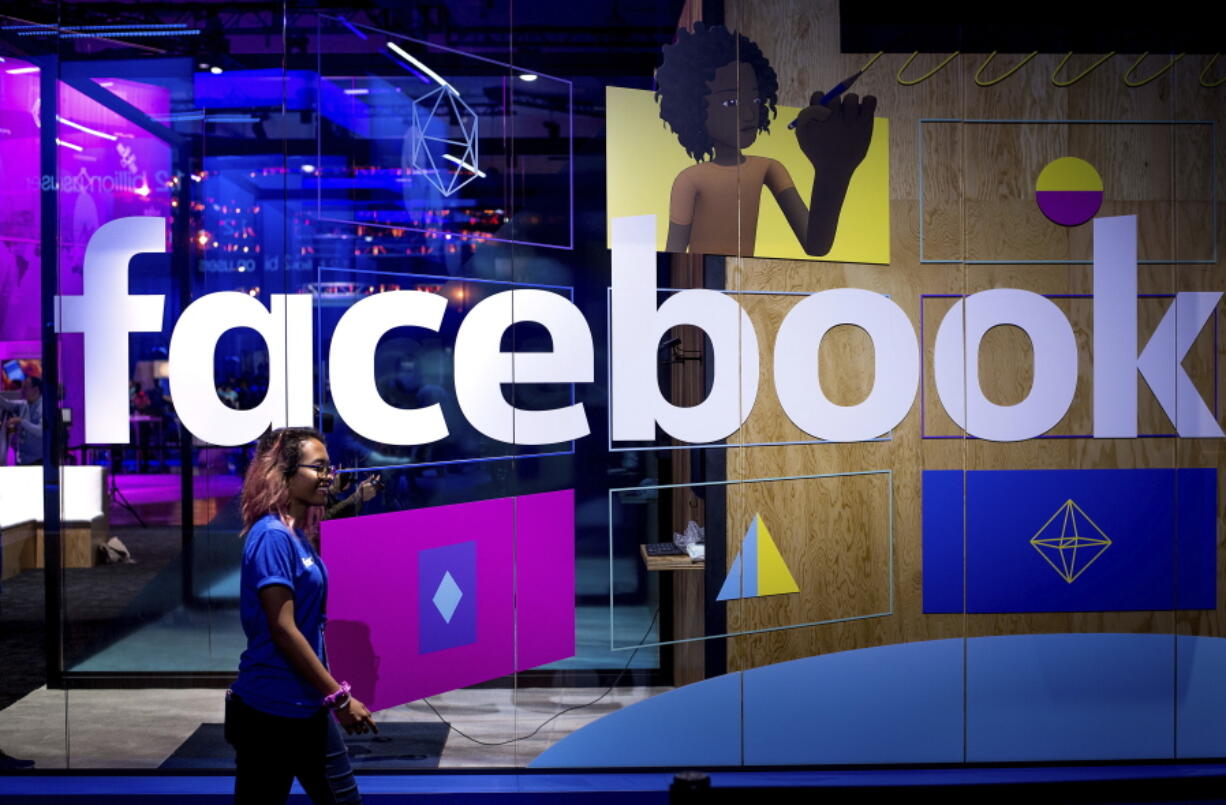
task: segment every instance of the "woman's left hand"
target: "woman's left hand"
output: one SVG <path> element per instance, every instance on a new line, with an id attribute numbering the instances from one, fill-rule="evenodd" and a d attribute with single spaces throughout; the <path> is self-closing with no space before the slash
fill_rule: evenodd
<path id="1" fill-rule="evenodd" d="M 362 734 L 369 730 L 376 734 L 378 733 L 377 727 L 369 710 L 358 700 L 350 695 L 348 704 L 335 711 L 337 720 L 348 734 Z"/>

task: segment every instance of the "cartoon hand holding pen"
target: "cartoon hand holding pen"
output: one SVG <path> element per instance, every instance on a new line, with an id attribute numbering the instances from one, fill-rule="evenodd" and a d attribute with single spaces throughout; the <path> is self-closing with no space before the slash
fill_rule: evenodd
<path id="1" fill-rule="evenodd" d="M 800 148 L 814 166 L 815 178 L 809 208 L 809 224 L 804 241 L 807 253 L 817 255 L 826 254 L 832 248 L 840 212 L 853 173 L 865 157 L 872 137 L 876 98 L 868 95 L 862 101 L 855 94 L 845 93 L 861 74 L 856 73 L 825 93 L 813 92 L 809 104 L 788 127 L 795 130 Z"/>
<path id="2" fill-rule="evenodd" d="M 849 177 L 866 155 L 872 136 L 876 97 L 866 96 L 862 100 L 852 93 L 844 94 L 862 73 L 857 73 L 842 81 L 827 93 L 813 92 L 809 104 L 788 127 L 795 129 L 800 147 L 819 173 L 827 171 L 837 176 Z"/>

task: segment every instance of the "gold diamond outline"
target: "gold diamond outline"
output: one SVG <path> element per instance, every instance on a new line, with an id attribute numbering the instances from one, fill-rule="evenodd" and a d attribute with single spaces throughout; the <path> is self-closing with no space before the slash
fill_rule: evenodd
<path id="1" fill-rule="evenodd" d="M 1035 533 L 1029 542 L 1036 551 L 1067 583 L 1071 584 L 1085 572 L 1114 543 L 1072 498 L 1068 498 Z M 1076 552 L 1080 547 L 1101 546 L 1095 556 L 1080 569 L 1076 569 Z M 1101 535 L 1102 539 L 1081 536 L 1077 527 L 1077 518 L 1074 512 L 1078 513 Z M 1055 519 L 1064 513 L 1060 537 L 1039 538 L 1040 536 Z M 1061 562 L 1064 568 L 1058 567 L 1043 550 L 1044 547 L 1054 549 L 1059 553 Z M 1068 548 L 1073 551 L 1071 568 L 1065 560 L 1065 552 Z M 1073 535 L 1070 539 L 1067 535 L 1068 519 L 1073 521 Z"/>
<path id="2" fill-rule="evenodd" d="M 1052 568 L 1059 576 L 1069 583 L 1068 575 L 1065 570 L 1055 564 L 1041 548 L 1040 545 L 1045 545 L 1049 540 L 1062 541 L 1067 523 L 1068 507 L 1072 501 L 1069 499 L 1061 505 L 1035 533 L 1029 542 L 1036 551 Z M 1063 513 L 1066 518 L 1062 523 L 1060 538 L 1049 538 L 1040 542 L 1039 537 L 1056 518 Z M 1061 553 L 1062 561 L 1064 555 Z"/>

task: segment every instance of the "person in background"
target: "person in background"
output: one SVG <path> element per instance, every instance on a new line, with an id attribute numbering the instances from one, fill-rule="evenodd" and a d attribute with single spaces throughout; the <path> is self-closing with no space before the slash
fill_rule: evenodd
<path id="1" fill-rule="evenodd" d="M 240 586 L 240 615 L 248 643 L 240 659 L 238 676 L 226 700 L 225 738 L 236 750 L 235 800 L 239 805 L 285 803 L 295 777 L 314 803 L 361 803 L 338 723 L 351 733 L 378 732 L 369 710 L 349 693 L 349 685 L 332 677 L 325 661 L 324 634 L 327 573 L 319 554 L 318 527 L 334 474 L 321 433 L 311 428 L 286 428 L 266 433 L 259 441 L 245 478 L 241 498 L 244 544 Z"/>
<path id="2" fill-rule="evenodd" d="M 223 384 L 218 387 L 217 391 L 218 395 L 227 406 L 234 409 L 239 409 L 239 395 L 236 382 L 233 378 L 229 378 Z"/>
<path id="3" fill-rule="evenodd" d="M 372 473 L 356 485 L 348 495 L 343 494 L 348 490 L 335 482 L 329 492 L 326 510 L 323 519 L 328 520 L 360 515 L 363 504 L 371 500 L 381 491 L 383 484 L 381 475 L 377 473 Z"/>
<path id="4" fill-rule="evenodd" d="M 143 389 L 139 381 L 133 379 L 130 383 L 129 396 L 130 394 L 130 408 L 133 413 L 147 413 L 150 405 L 149 397 Z"/>
<path id="5" fill-rule="evenodd" d="M 27 376 L 23 381 L 21 392 L 22 400 L 14 402 L 0 397 L 0 408 L 8 413 L 5 424 L 9 438 L 16 438 L 16 460 L 19 465 L 37 465 L 43 463 L 43 427 L 42 380 L 38 377 Z"/>
<path id="6" fill-rule="evenodd" d="M 9 455 L 10 437 L 7 422 L 10 410 L 6 407 L 0 407 L 0 466 L 6 466 L 9 461 Z M 0 400 L 4 400 L 1 396 Z"/>

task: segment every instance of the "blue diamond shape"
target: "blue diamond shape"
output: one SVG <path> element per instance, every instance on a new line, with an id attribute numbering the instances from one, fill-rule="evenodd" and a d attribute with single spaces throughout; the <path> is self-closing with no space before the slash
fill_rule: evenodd
<path id="1" fill-rule="evenodd" d="M 463 593 L 448 570 L 440 582 L 432 598 L 432 602 L 446 623 L 450 623 L 455 611 L 463 597 Z"/>
<path id="2" fill-rule="evenodd" d="M 480 597 L 476 560 L 476 541 L 469 541 L 425 549 L 418 554 L 418 607 L 419 651 L 423 654 L 471 644 L 477 641 L 477 607 Z"/>

